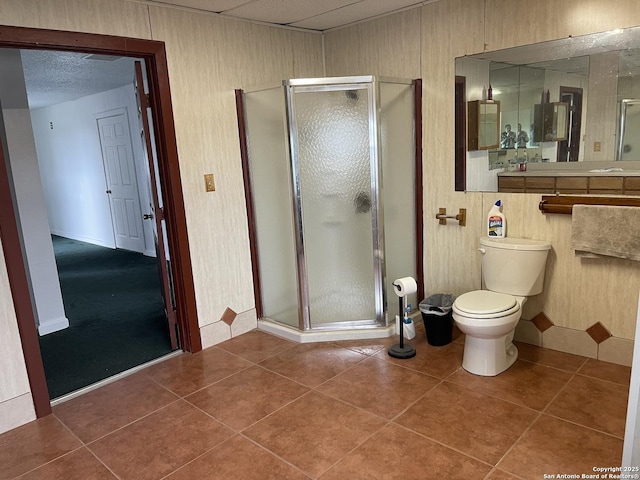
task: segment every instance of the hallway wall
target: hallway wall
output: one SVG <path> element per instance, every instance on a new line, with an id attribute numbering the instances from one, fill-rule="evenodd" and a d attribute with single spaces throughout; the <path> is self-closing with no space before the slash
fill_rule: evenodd
<path id="1" fill-rule="evenodd" d="M 18 209 L 22 231 L 26 265 L 32 276 L 31 289 L 34 304 L 36 308 L 35 321 L 40 336 L 69 327 L 69 322 L 65 315 L 51 240 L 49 233 L 44 195 L 39 180 L 39 167 L 31 125 L 31 120 L 22 68 L 20 52 L 16 50 L 2 49 L 0 53 L 0 86 L 2 110 L 6 136 L 3 140 L 8 150 L 10 169 L 12 173 L 15 198 L 18 199 Z"/>
<path id="2" fill-rule="evenodd" d="M 133 85 L 131 84 L 75 100 L 33 110 L 31 116 L 43 188 L 47 202 L 49 225 L 53 234 L 115 249 L 114 233 L 109 202 L 106 192 L 105 173 L 96 118 L 97 114 L 121 108 L 126 108 L 138 184 L 140 201 L 143 212 L 149 203 L 145 182 L 147 177 L 144 155 L 139 135 L 139 125 Z M 150 222 L 142 222 L 145 240 L 145 255 L 155 256 L 155 246 Z M 50 128 L 51 121 L 55 128 Z"/>

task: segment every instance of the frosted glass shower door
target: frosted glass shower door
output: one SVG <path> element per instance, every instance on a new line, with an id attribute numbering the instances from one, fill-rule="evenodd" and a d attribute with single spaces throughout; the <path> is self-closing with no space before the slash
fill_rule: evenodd
<path id="1" fill-rule="evenodd" d="M 294 182 L 298 201 L 299 245 L 303 257 L 301 278 L 306 278 L 306 285 L 302 286 L 302 295 L 306 297 L 308 328 L 336 327 L 336 323 L 352 326 L 365 325 L 371 326 L 376 323 L 376 288 L 376 263 L 374 256 L 377 205 L 376 192 L 377 171 L 375 155 L 375 132 L 372 125 L 372 86 L 366 85 L 320 87 L 320 92 L 314 87 L 292 87 L 290 91 L 290 133 L 292 140 Z"/>
<path id="2" fill-rule="evenodd" d="M 287 149 L 285 116 L 282 88 L 276 88 L 248 93 L 244 96 L 247 130 L 251 141 L 247 142 L 251 164 L 251 178 L 253 197 L 262 300 L 263 316 L 295 328 L 299 328 L 299 313 L 296 268 L 295 232 L 292 214 L 291 174 Z"/>
<path id="3" fill-rule="evenodd" d="M 395 313 L 397 309 L 397 299 L 393 285 L 395 279 L 411 276 L 417 279 L 416 248 L 417 231 L 416 222 L 416 184 L 413 87 L 410 83 L 400 83 L 400 79 L 393 83 L 389 80 L 380 82 L 379 87 L 380 98 L 379 111 L 380 136 L 385 139 L 381 146 L 380 159 L 384 181 L 384 188 L 382 192 L 382 202 L 384 206 L 385 263 L 386 269 L 386 291 L 389 311 Z M 418 308 L 418 293 L 407 296 L 407 302 L 414 309 Z"/>

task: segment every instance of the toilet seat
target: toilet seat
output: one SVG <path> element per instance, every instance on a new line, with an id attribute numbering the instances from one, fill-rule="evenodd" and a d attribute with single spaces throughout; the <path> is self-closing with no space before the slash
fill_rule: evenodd
<path id="1" fill-rule="evenodd" d="M 477 319 L 484 319 L 497 318 L 511 315 L 517 312 L 521 307 L 514 296 L 485 290 L 478 290 L 463 294 L 455 300 L 452 309 L 456 314 Z"/>

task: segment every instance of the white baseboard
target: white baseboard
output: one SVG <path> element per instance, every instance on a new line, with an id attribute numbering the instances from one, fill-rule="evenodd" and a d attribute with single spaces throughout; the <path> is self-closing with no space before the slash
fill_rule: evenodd
<path id="1" fill-rule="evenodd" d="M 360 329 L 331 330 L 322 331 L 302 332 L 268 320 L 258 320 L 258 329 L 299 343 L 324 342 L 346 340 L 356 340 L 386 338 L 392 336 L 394 333 L 395 324 L 383 327 Z"/>
<path id="2" fill-rule="evenodd" d="M 4 433 L 8 431 L 23 425 L 36 419 L 36 415 L 32 396 L 29 392 L 16 397 L 0 402 L 0 434 Z"/>
<path id="3" fill-rule="evenodd" d="M 115 249 L 116 247 L 114 241 L 105 241 L 103 240 L 67 232 L 64 232 L 52 229 L 50 231 L 51 234 L 62 237 L 84 242 L 103 247 Z"/>
<path id="4" fill-rule="evenodd" d="M 49 320 L 45 323 L 38 326 L 38 332 L 40 336 L 42 336 L 58 331 L 62 330 L 69 327 L 69 320 L 65 317 Z"/>

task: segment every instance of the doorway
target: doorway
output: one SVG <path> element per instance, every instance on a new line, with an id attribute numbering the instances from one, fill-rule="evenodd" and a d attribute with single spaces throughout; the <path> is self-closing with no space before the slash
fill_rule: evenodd
<path id="1" fill-rule="evenodd" d="M 580 139 L 581 133 L 582 104 L 583 88 L 560 86 L 560 102 L 564 102 L 569 105 L 568 132 L 567 139 L 563 141 L 558 141 L 557 158 L 557 162 L 575 162 L 579 160 Z"/>
<path id="2" fill-rule="evenodd" d="M 57 401 L 164 356 L 179 348 L 169 332 L 170 324 L 164 306 L 159 268 L 161 260 L 155 252 L 152 224 L 149 167 L 141 140 L 134 81 L 135 59 L 123 57 L 107 57 L 73 52 L 22 50 L 16 52 L 21 60 L 37 157 L 38 175 L 17 174 L 18 199 L 20 215 L 29 214 L 29 208 L 21 205 L 20 185 L 28 184 L 31 191 L 42 190 L 44 204 L 40 209 L 32 198 L 30 211 L 45 210 L 48 221 L 41 229 L 22 229 L 26 244 L 40 244 L 40 256 L 51 256 L 51 266 L 47 291 L 52 295 L 50 285 L 59 280 L 60 308 L 67 328 L 46 328 L 52 315 L 48 304 L 38 301 L 41 290 L 34 289 L 39 325 L 39 340 L 50 397 Z M 27 248 L 27 263 L 31 264 L 33 253 Z M 31 285 L 38 282 L 30 268 Z"/>
<path id="3" fill-rule="evenodd" d="M 148 91 L 142 92 L 144 98 L 142 106 L 143 117 L 151 118 L 156 129 L 154 149 L 157 160 L 158 182 L 167 198 L 166 209 L 155 202 L 155 217 L 160 225 L 159 231 L 167 231 L 167 249 L 170 253 L 174 291 L 172 302 L 175 308 L 176 323 L 182 350 L 192 352 L 201 350 L 190 256 L 186 231 L 186 222 L 172 113 L 165 51 L 163 42 L 99 35 L 4 26 L 0 26 L 0 48 L 21 48 L 70 51 L 136 57 L 143 59 L 148 73 Z M 24 241 L 21 234 L 6 145 L 2 145 L 0 156 L 0 203 L 9 207 L 0 210 L 0 228 L 7 269 L 31 391 L 37 416 L 41 417 L 51 413 L 50 396 L 47 387 L 35 323 L 35 314 L 28 274 L 25 265 Z"/>
<path id="4" fill-rule="evenodd" d="M 171 344 L 161 293 L 157 259 L 130 250 L 109 248 L 54 235 L 52 239 L 65 312 L 70 324 L 67 328 L 38 337 L 50 398 L 57 402 L 76 395 L 131 370 L 170 354 L 175 349 Z"/>

